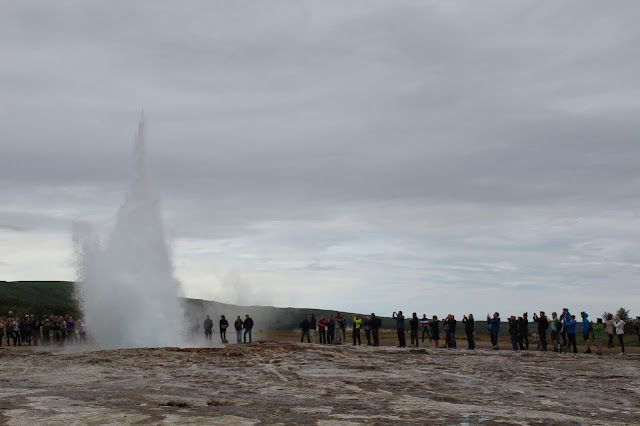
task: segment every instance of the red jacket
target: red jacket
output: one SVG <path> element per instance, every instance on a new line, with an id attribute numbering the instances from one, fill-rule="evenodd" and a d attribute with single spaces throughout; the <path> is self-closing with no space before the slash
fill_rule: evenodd
<path id="1" fill-rule="evenodd" d="M 326 320 L 322 319 L 320 319 L 317 324 L 318 326 L 318 330 L 321 331 L 325 331 L 326 329 Z"/>

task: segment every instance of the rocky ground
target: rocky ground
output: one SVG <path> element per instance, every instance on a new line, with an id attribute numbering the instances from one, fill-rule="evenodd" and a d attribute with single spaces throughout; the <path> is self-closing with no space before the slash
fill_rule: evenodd
<path id="1" fill-rule="evenodd" d="M 0 424 L 296 424 L 478 424 L 638 424 L 640 420 L 640 355 L 632 354 L 626 356 L 480 350 L 476 351 L 415 348 L 313 345 L 285 342 L 264 342 L 215 348 L 176 348 L 134 349 L 64 353 L 58 348 L 0 348 Z"/>

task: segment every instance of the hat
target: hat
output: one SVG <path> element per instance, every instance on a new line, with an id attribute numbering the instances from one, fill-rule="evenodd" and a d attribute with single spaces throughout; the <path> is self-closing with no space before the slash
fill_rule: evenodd
<path id="1" fill-rule="evenodd" d="M 563 311 L 568 311 L 568 308 L 563 308 Z"/>

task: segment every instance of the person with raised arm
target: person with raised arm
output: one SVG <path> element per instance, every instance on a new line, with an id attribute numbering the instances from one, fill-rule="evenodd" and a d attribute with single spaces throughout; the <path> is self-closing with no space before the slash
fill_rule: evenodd
<path id="1" fill-rule="evenodd" d="M 473 315 L 471 312 L 468 316 L 464 315 L 462 322 L 463 322 L 465 329 L 465 333 L 467 337 L 468 345 L 468 350 L 475 350 L 475 323 Z"/>
<path id="2" fill-rule="evenodd" d="M 359 314 L 354 315 L 352 314 L 351 313 L 350 317 L 353 323 L 352 337 L 353 341 L 353 345 L 356 345 L 356 341 L 357 341 L 357 345 L 361 345 L 361 335 L 360 331 L 362 324 L 362 319 L 361 319 Z"/>
<path id="3" fill-rule="evenodd" d="M 494 312 L 493 317 L 487 314 L 487 318 L 488 328 L 490 333 L 491 343 L 494 349 L 498 349 L 498 337 L 500 326 L 500 318 L 498 312 Z"/>
<path id="4" fill-rule="evenodd" d="M 586 345 L 586 348 L 585 353 L 591 353 L 591 346 L 589 336 L 591 325 L 590 321 L 588 319 L 588 315 L 584 310 L 581 314 L 582 321 L 581 326 L 582 333 L 583 335 L 583 339 Z"/>
<path id="5" fill-rule="evenodd" d="M 405 330 L 404 316 L 402 315 L 402 311 L 398 311 L 396 314 L 395 310 L 392 314 L 392 318 L 396 320 L 396 326 L 399 343 L 398 347 L 406 347 Z"/>
<path id="6" fill-rule="evenodd" d="M 621 348 L 621 353 L 618 355 L 624 355 L 625 353 L 624 338 L 624 327 L 626 323 L 625 322 L 620 315 L 617 315 L 617 321 L 614 322 L 614 327 L 615 325 L 616 332 Z"/>
<path id="7" fill-rule="evenodd" d="M 542 351 L 547 351 L 547 343 L 546 332 L 549 326 L 549 321 L 546 316 L 544 311 L 540 311 L 540 317 L 534 312 L 533 319 L 536 324 L 537 322 L 538 333 L 540 341 Z"/>

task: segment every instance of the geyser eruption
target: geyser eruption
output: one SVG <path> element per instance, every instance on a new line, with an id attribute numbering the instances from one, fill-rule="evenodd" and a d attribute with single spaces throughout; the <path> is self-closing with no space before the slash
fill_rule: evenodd
<path id="1" fill-rule="evenodd" d="M 183 316 L 178 300 L 179 282 L 174 278 L 169 248 L 165 239 L 159 203 L 147 170 L 145 154 L 144 119 L 141 119 L 135 140 L 131 186 L 124 202 L 118 212 L 115 227 L 112 232 L 104 241 L 86 224 L 75 223 L 73 236 L 78 264 L 78 297 L 84 312 L 84 319 L 98 346 L 105 348 L 176 346 L 181 344 Z"/>

